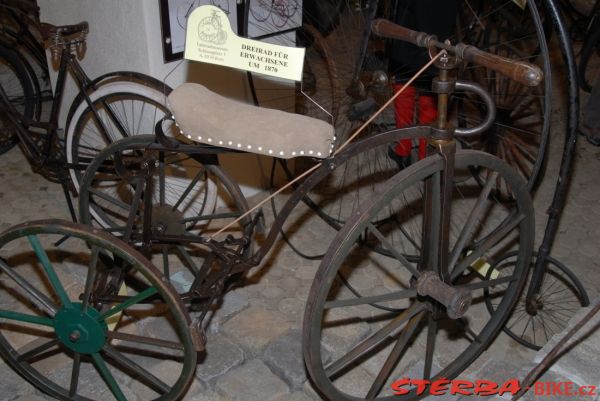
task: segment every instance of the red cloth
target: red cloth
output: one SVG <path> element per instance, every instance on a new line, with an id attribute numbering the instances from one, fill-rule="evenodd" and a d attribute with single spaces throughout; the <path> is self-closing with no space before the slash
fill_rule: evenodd
<path id="1" fill-rule="evenodd" d="M 408 86 L 401 94 L 396 97 L 394 103 L 395 107 L 396 127 L 403 128 L 414 124 L 414 120 L 415 102 L 417 98 L 417 92 L 416 88 L 412 86 Z M 417 124 L 428 124 L 434 121 L 437 117 L 437 105 L 434 97 L 427 95 L 418 95 L 418 115 Z M 399 141 L 394 150 L 399 156 L 409 156 L 412 148 L 412 142 L 409 138 Z M 426 156 L 426 138 L 419 138 L 419 149 L 418 154 L 419 160 Z M 404 84 L 393 84 L 394 92 L 397 92 L 404 87 Z"/>

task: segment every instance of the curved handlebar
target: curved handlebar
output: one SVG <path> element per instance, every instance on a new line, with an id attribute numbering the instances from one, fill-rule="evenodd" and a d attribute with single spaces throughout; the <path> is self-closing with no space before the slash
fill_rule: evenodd
<path id="1" fill-rule="evenodd" d="M 464 137 L 482 133 L 489 129 L 494 122 L 496 115 L 496 107 L 492 98 L 486 90 L 479 85 L 472 82 L 457 80 L 455 84 L 456 90 L 461 91 L 473 92 L 477 94 L 486 106 L 486 115 L 484 120 L 477 126 L 469 128 L 462 128 L 458 127 L 454 129 L 455 135 Z"/>
<path id="2" fill-rule="evenodd" d="M 420 47 L 435 47 L 446 50 L 467 61 L 486 67 L 520 83 L 529 86 L 536 86 L 541 83 L 543 77 L 543 73 L 540 68 L 530 63 L 512 59 L 485 52 L 473 46 L 460 43 L 455 46 L 445 43 L 439 42 L 435 36 L 422 32 L 418 32 L 396 24 L 384 19 L 375 19 L 372 24 L 372 31 L 379 36 L 408 42 Z"/>

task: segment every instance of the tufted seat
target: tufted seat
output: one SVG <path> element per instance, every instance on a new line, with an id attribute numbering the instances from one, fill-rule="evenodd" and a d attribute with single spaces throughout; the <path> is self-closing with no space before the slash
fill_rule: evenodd
<path id="1" fill-rule="evenodd" d="M 303 155 L 321 158 L 328 157 L 333 149 L 334 129 L 332 125 L 320 120 L 297 114 L 254 106 L 226 98 L 211 91 L 199 84 L 185 83 L 174 90 L 168 97 L 168 104 L 183 135 L 195 141 L 223 147 L 284 158 L 290 158 Z"/>

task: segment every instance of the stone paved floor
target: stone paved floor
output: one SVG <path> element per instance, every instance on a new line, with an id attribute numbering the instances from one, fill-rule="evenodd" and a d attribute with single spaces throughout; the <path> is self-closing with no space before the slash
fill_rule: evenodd
<path id="1" fill-rule="evenodd" d="M 213 318 L 208 335 L 208 351 L 196 372 L 196 379 L 183 400 L 190 401 L 307 401 L 320 399 L 307 383 L 300 353 L 301 322 L 308 291 L 319 263 L 300 258 L 282 241 L 275 248 L 262 266 L 254 271 L 247 285 L 228 294 L 222 306 Z M 600 294 L 600 251 L 598 246 L 600 235 L 600 218 L 598 174 L 600 170 L 600 148 L 593 147 L 580 137 L 577 147 L 577 161 L 567 202 L 552 254 L 580 277 L 592 300 Z M 0 231 L 23 221 L 41 218 L 69 218 L 60 187 L 32 172 L 17 148 L 0 157 Z M 534 352 L 523 347 L 502 333 L 492 345 L 462 376 L 466 378 L 504 380 L 517 374 L 522 377 L 536 357 Z M 563 364 L 562 370 L 548 372 L 543 380 L 563 380 L 577 378 L 585 385 L 600 385 L 600 363 L 597 358 L 600 344 L 596 334 L 593 343 Z M 546 222 L 544 213 L 552 197 L 562 149 L 562 131 L 553 131 L 549 161 L 544 179 L 535 197 L 538 245 Z M 36 401 L 48 399 L 3 364 L 0 368 L 0 400 Z M 318 223 L 309 219 L 294 233 L 294 241 L 310 249 L 319 233 Z M 127 392 L 134 400 L 145 401 L 144 392 L 136 392 L 134 387 Z M 563 121 L 564 117 L 559 110 L 552 115 L 556 123 Z M 300 220 L 306 220 L 306 210 L 299 210 L 294 214 Z M 578 358 L 585 354 L 594 356 L 582 361 Z"/>
<path id="2" fill-rule="evenodd" d="M 319 263 L 305 260 L 299 257 L 284 243 L 280 243 L 267 260 L 251 277 L 250 284 L 227 295 L 224 304 L 214 318 L 208 336 L 208 353 L 196 373 L 197 380 L 184 399 L 192 401 L 246 400 L 298 401 L 318 399 L 307 383 L 300 355 L 301 320 L 308 290 Z M 577 164 L 558 236 L 552 255 L 570 267 L 582 280 L 591 297 L 598 296 L 600 285 L 598 239 L 600 235 L 600 211 L 597 200 L 600 196 L 600 188 L 597 184 L 597 175 L 600 168 L 600 150 L 581 140 L 577 148 Z M 4 229 L 26 220 L 51 217 L 68 218 L 60 187 L 45 180 L 32 172 L 17 148 L 0 158 L 0 228 Z M 513 374 L 526 368 L 534 358 L 534 352 L 524 348 L 502 333 L 494 343 L 462 376 L 471 378 L 498 377 L 497 371 Z M 543 212 L 551 198 L 560 157 L 560 136 L 555 134 L 545 179 L 536 196 L 538 232 L 538 243 L 541 238 L 541 229 L 544 225 Z M 2 366 L 0 400 L 35 400 L 46 398 L 23 381 L 7 367 Z M 294 239 L 307 244 L 319 230 L 309 222 L 296 232 Z M 600 382 L 597 358 L 593 358 L 585 368 L 589 373 L 584 380 Z M 580 369 L 576 364 L 572 369 Z"/>

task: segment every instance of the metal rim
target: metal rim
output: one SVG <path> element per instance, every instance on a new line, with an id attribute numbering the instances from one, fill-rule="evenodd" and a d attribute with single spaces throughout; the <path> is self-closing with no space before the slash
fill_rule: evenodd
<path id="1" fill-rule="evenodd" d="M 527 275 L 525 287 L 502 330 L 517 342 L 533 350 L 540 350 L 544 344 L 548 342 L 553 335 L 557 334 L 567 327 L 569 316 L 575 315 L 576 306 L 584 307 L 589 305 L 589 299 L 586 291 L 582 284 L 572 271 L 559 261 L 551 256 L 546 257 L 546 264 L 541 286 L 533 301 L 537 304 L 533 310 L 529 311 L 526 304 L 527 289 L 530 285 L 533 269 L 538 255 L 535 251 Z M 493 263 L 493 269 L 502 269 L 502 265 L 511 264 L 517 253 L 510 252 Z M 489 312 L 494 313 L 496 307 L 491 300 L 490 291 L 486 289 L 485 300 Z M 501 287 L 498 291 L 502 291 Z"/>
<path id="2" fill-rule="evenodd" d="M 153 134 L 156 123 L 164 117 L 171 114 L 165 104 L 166 100 L 164 92 L 145 81 L 140 82 L 118 78 L 101 84 L 96 90 L 89 95 L 108 133 L 93 120 L 93 112 L 83 99 L 75 99 L 80 101 L 78 106 L 73 112 L 66 136 L 66 150 L 67 162 L 73 164 L 69 174 L 78 192 L 83 173 L 81 167 L 90 163 L 94 156 L 111 143 L 121 138 L 144 134 Z M 83 143 L 84 137 L 88 138 L 88 142 Z M 125 131 L 121 132 L 120 125 Z"/>
<path id="3" fill-rule="evenodd" d="M 11 228 L 0 235 L 0 249 L 12 241 L 27 236 L 37 237 L 48 234 L 57 236 L 69 236 L 70 241 L 81 240 L 91 248 L 90 253 L 97 247 L 100 256 L 106 253 L 114 255 L 126 263 L 136 272 L 147 280 L 149 287 L 154 293 L 158 294 L 169 310 L 174 323 L 182 346 L 183 364 L 180 374 L 175 383 L 157 400 L 172 400 L 183 394 L 192 378 L 196 363 L 196 353 L 190 330 L 190 318 L 182 303 L 173 288 L 149 262 L 138 252 L 131 248 L 121 241 L 104 232 L 84 226 L 58 220 L 42 220 L 23 224 Z M 51 395 L 65 400 L 78 399 L 88 399 L 83 397 L 69 394 L 69 390 L 52 381 L 28 363 L 18 359 L 24 355 L 15 350 L 5 336 L 0 334 L 0 353 L 16 371 L 41 390 Z M 49 275 L 49 279 L 57 293 L 62 285 L 57 276 L 53 278 Z M 108 342 L 102 348 L 102 354 L 113 355 L 114 350 L 109 349 Z M 35 250 L 42 264 L 46 250 Z M 107 384 L 109 390 L 114 394 L 119 391 Z M 64 299 L 59 295 L 63 309 L 67 306 Z M 98 351 L 92 358 L 96 364 L 96 357 L 102 359 Z M 141 292 L 140 297 L 135 302 L 141 302 Z M 116 399 L 124 399 L 116 395 Z M 73 298 L 65 293 L 68 298 Z M 127 308 L 136 304 L 130 304 Z M 49 268 L 54 271 L 53 267 Z"/>
<path id="4" fill-rule="evenodd" d="M 344 400 L 361 400 L 365 398 L 346 394 L 336 387 L 328 376 L 323 363 L 321 345 L 322 319 L 328 295 L 336 275 L 346 256 L 358 237 L 363 233 L 369 221 L 380 209 L 385 207 L 389 199 L 400 194 L 412 183 L 417 182 L 441 169 L 442 161 L 440 157 L 436 156 L 424 160 L 402 171 L 390 180 L 388 191 L 373 198 L 369 204 L 361 208 L 360 215 L 350 220 L 338 234 L 323 261 L 311 288 L 304 319 L 304 327 L 303 349 L 306 364 L 311 377 L 317 386 L 328 398 Z M 487 346 L 498 332 L 524 283 L 524 269 L 528 265 L 533 246 L 533 223 L 532 219 L 533 209 L 525 184 L 506 164 L 490 155 L 474 151 L 459 151 L 456 155 L 456 165 L 464 167 L 471 165 L 485 166 L 493 170 L 513 184 L 515 190 L 516 208 L 524 216 L 518 225 L 519 233 L 519 261 L 512 276 L 514 280 L 502 301 L 501 308 L 487 322 L 477 337 L 478 342 L 472 342 L 454 361 L 437 373 L 435 377 L 453 378 L 468 366 Z M 426 311 L 415 309 L 416 313 L 432 316 Z M 401 399 L 419 398 L 411 393 Z M 413 301 L 413 308 L 419 308 L 420 301 Z M 393 396 L 376 400 L 399 399 Z"/>
<path id="5" fill-rule="evenodd" d="M 14 78 L 7 80 L 20 86 L 22 93 L 17 94 L 22 96 L 24 102 L 23 106 L 22 115 L 25 119 L 29 119 L 33 116 L 34 110 L 34 106 L 33 101 L 34 95 L 29 75 L 24 64 L 16 53 L 10 51 L 4 47 L 0 45 L 0 58 L 6 62 L 9 70 L 14 71 Z M 0 154 L 7 152 L 18 143 L 18 138 L 13 130 L 5 125 L 11 122 L 7 120 L 3 122 L 0 134 Z M 7 93 L 8 97 L 12 94 Z"/>
<path id="6" fill-rule="evenodd" d="M 202 259 L 212 251 L 201 244 L 201 235 L 209 233 L 213 226 L 248 211 L 247 202 L 238 186 L 219 165 L 203 164 L 189 155 L 171 151 L 165 152 L 176 161 L 192 162 L 198 169 L 192 175 L 205 174 L 213 197 L 211 207 L 201 208 L 190 215 L 183 208 L 190 199 L 195 200 L 195 189 L 186 190 L 200 185 L 194 178 L 186 181 L 187 188 L 181 187 L 176 194 L 171 186 L 160 189 L 167 180 L 161 180 L 158 167 L 154 172 L 152 178 L 160 187 L 158 191 L 153 190 L 152 205 L 150 238 L 143 238 L 144 213 L 140 210 L 147 205 L 142 204 L 146 188 L 145 183 L 134 183 L 135 178 L 123 176 L 113 171 L 112 163 L 116 156 L 143 150 L 156 141 L 153 135 L 139 135 L 117 141 L 99 153 L 90 165 L 83 176 L 79 199 L 80 220 L 86 224 L 100 223 L 134 246 L 144 248 L 149 257 L 155 254 L 162 253 L 161 261 L 154 261 L 162 264 L 164 274 L 170 279 L 172 268 L 169 256 L 174 255 L 190 273 L 190 281 L 202 270 Z M 234 228 L 240 230 L 235 233 L 251 239 L 251 216 L 246 216 Z M 170 235 L 186 237 L 184 243 L 177 245 L 173 241 L 159 239 Z M 133 221 L 128 220 L 132 203 L 139 205 Z M 217 207 L 217 193 L 228 209 L 225 213 Z M 103 179 L 118 190 L 113 192 L 103 190 Z M 249 245 L 242 248 L 242 256 L 247 257 L 253 248 Z M 159 202 L 159 198 L 164 197 L 178 202 Z M 154 231 L 163 224 L 167 231 L 163 232 Z M 133 189 L 138 186 L 142 188 L 138 195 Z M 189 177 L 189 169 L 180 169 Z M 132 173 L 138 167 L 134 162 Z M 123 195 L 123 188 L 130 192 Z M 186 279 L 189 273 L 183 273 Z M 187 292 L 182 286 L 181 292 Z M 116 214 L 122 210 L 121 216 Z"/>
<path id="7" fill-rule="evenodd" d="M 468 139 L 463 140 L 465 145 L 494 154 L 510 164 L 527 180 L 529 190 L 533 191 L 540 180 L 543 174 L 549 138 L 552 91 L 552 69 L 547 41 L 538 6 L 534 0 L 528 0 L 525 9 L 521 10 L 513 4 L 507 3 L 499 5 L 494 2 L 480 2 L 474 6 L 477 10 L 482 9 L 486 19 L 490 19 L 489 23 L 483 22 L 484 30 L 479 30 L 480 22 L 471 21 L 459 34 L 460 39 L 490 52 L 513 57 L 540 64 L 544 72 L 544 84 L 538 88 L 528 88 L 513 82 L 508 78 L 475 69 L 468 65 L 462 74 L 474 76 L 476 81 L 489 88 L 499 110 L 497 120 L 489 131 L 481 136 L 480 143 L 470 143 Z M 539 129 L 532 128 L 531 116 L 535 113 L 535 101 L 525 100 L 524 99 L 539 97 L 539 119 L 533 121 Z M 496 25 L 509 25 L 501 28 L 508 32 L 491 32 Z M 472 9 L 468 9 L 464 12 L 472 19 Z M 459 117 L 459 125 L 469 124 L 463 120 Z M 467 98 L 458 98 L 459 110 L 461 103 Z M 528 45 L 528 49 L 518 47 Z M 509 18 L 515 13 L 513 20 Z M 475 100 L 475 108 L 479 107 Z"/>

